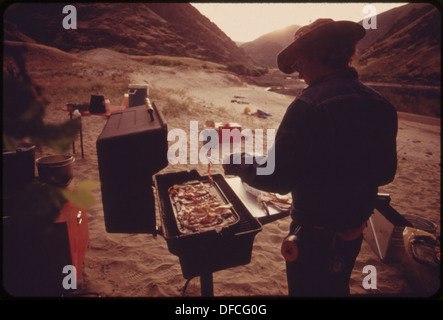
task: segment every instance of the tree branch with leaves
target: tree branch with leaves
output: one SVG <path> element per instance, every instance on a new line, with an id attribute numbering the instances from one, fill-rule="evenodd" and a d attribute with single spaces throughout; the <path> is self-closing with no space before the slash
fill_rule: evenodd
<path id="1" fill-rule="evenodd" d="M 45 124 L 44 119 L 45 113 L 49 104 L 48 100 L 44 97 L 42 88 L 32 81 L 26 70 L 26 64 L 23 58 L 25 47 L 5 47 L 4 54 L 13 57 L 14 63 L 9 63 L 3 73 L 3 151 L 15 151 L 18 145 L 23 142 L 31 143 L 39 147 L 48 147 L 56 153 L 66 153 L 71 144 L 79 135 L 81 124 L 81 118 L 75 118 L 60 124 Z M 3 200 L 7 200 L 3 207 L 4 216 L 8 215 L 22 223 L 51 222 L 56 218 L 65 202 L 69 200 L 84 208 L 93 205 L 95 198 L 88 192 L 99 184 L 88 180 L 80 182 L 78 188 L 74 190 L 70 190 L 34 181 L 6 199 L 3 192 Z"/>

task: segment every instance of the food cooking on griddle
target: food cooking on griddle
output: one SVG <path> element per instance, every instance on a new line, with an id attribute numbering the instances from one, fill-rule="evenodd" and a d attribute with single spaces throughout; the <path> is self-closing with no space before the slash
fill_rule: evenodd
<path id="1" fill-rule="evenodd" d="M 289 212 L 291 208 L 292 204 L 292 198 L 291 194 L 284 195 L 280 195 L 280 194 L 261 191 L 260 195 L 257 197 L 257 201 L 259 204 L 266 203 L 267 205 L 271 205 L 273 206 L 282 212 Z"/>
<path id="2" fill-rule="evenodd" d="M 199 182 L 195 184 L 190 184 L 174 185 L 168 190 L 176 210 L 176 217 L 180 231 L 185 232 L 193 232 L 212 227 L 222 227 L 236 222 L 236 217 L 233 212 L 231 204 L 226 204 L 215 191 L 215 186 L 210 183 Z"/>

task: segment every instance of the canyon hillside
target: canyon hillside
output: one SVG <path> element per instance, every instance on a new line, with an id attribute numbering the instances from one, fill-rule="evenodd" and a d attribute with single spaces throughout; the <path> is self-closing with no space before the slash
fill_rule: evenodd
<path id="1" fill-rule="evenodd" d="M 7 7 L 4 13 L 4 40 L 34 42 L 66 51 L 77 50 L 88 50 L 98 48 L 106 48 L 133 55 L 164 55 L 196 58 L 221 63 L 235 63 L 252 64 L 249 56 L 241 49 L 213 23 L 190 4 L 185 3 L 71 3 L 76 7 L 77 19 L 77 29 L 65 30 L 61 24 L 66 15 L 62 13 L 65 3 L 18 3 Z"/>
<path id="2" fill-rule="evenodd" d="M 377 15 L 377 29 L 368 29 L 365 37 L 358 45 L 358 54 L 355 64 L 359 71 L 362 79 L 368 81 L 375 81 L 435 85 L 440 85 L 441 51 L 441 16 L 439 10 L 433 4 L 419 3 L 411 3 L 385 12 Z M 291 43 L 295 32 L 300 26 L 294 24 L 293 26 L 264 35 L 251 42 L 245 43 L 239 46 L 245 50 L 254 61 L 267 67 L 276 68 L 276 55 L 286 46 Z"/>

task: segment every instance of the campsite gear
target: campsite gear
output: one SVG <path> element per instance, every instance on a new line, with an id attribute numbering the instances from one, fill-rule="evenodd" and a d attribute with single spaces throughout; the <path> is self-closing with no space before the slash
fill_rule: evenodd
<path id="1" fill-rule="evenodd" d="M 76 112 L 74 111 L 77 110 L 83 115 L 89 112 L 89 108 L 90 104 L 88 103 L 77 104 L 71 103 L 67 103 L 66 106 L 66 111 L 68 111 L 70 113 Z"/>
<path id="2" fill-rule="evenodd" d="M 124 104 L 125 108 L 129 108 L 129 94 L 125 93 L 124 96 Z"/>
<path id="3" fill-rule="evenodd" d="M 218 232 L 216 229 L 188 234 L 181 234 L 176 228 L 173 205 L 170 200 L 168 191 L 171 186 L 191 181 L 205 181 L 208 177 L 201 176 L 194 170 L 192 171 L 155 175 L 155 184 L 161 207 L 163 224 L 163 234 L 168 244 L 169 251 L 178 256 L 181 264 L 183 276 L 187 279 L 197 276 L 203 276 L 216 271 L 249 263 L 251 258 L 254 237 L 262 228 L 258 220 L 252 216 L 221 174 L 212 175 L 212 179 L 235 210 L 240 219 L 236 224 L 227 227 Z"/>
<path id="4" fill-rule="evenodd" d="M 106 113 L 106 110 L 105 99 L 103 95 L 91 95 L 89 107 L 89 110 L 91 114 L 95 114 Z"/>
<path id="5" fill-rule="evenodd" d="M 205 126 L 208 128 L 215 128 L 215 124 L 216 125 L 214 121 L 212 120 L 206 120 L 205 122 Z"/>
<path id="6" fill-rule="evenodd" d="M 105 108 L 106 112 L 109 112 L 110 110 L 110 101 L 109 99 L 105 99 Z"/>
<path id="7" fill-rule="evenodd" d="M 129 99 L 128 103 L 129 107 L 133 107 L 146 104 L 145 103 L 145 99 L 148 95 L 148 87 L 147 85 L 139 84 L 130 84 L 128 87 L 128 91 Z"/>
<path id="8" fill-rule="evenodd" d="M 70 112 L 70 119 L 72 120 L 74 116 L 80 119 L 80 133 L 79 131 L 80 137 L 80 141 L 81 153 L 82 159 L 84 158 L 84 154 L 83 137 L 83 129 L 82 118 L 82 113 L 77 109 L 75 109 L 74 112 Z M 73 140 L 72 145 L 73 154 L 75 154 L 75 140 L 74 142 Z"/>
<path id="9" fill-rule="evenodd" d="M 83 159 L 84 157 L 83 137 L 83 133 L 82 116 L 90 114 L 89 109 L 90 104 L 78 104 L 67 103 L 66 108 L 61 110 L 65 110 L 69 112 L 70 120 L 72 120 L 74 116 L 80 119 L 80 137 L 81 155 Z M 72 144 L 72 153 L 76 155 L 75 146 L 75 141 L 73 141 Z"/>
<path id="10" fill-rule="evenodd" d="M 432 222 L 417 215 L 413 214 L 403 214 L 402 216 L 411 223 L 414 228 L 422 230 L 431 234 L 435 233 L 438 227 L 437 225 Z"/>
<path id="11" fill-rule="evenodd" d="M 260 190 L 254 188 L 245 183 L 243 183 L 243 186 L 246 191 L 252 195 L 257 198 L 259 197 L 261 193 Z M 260 201 L 261 206 L 262 206 L 265 211 L 267 216 L 271 215 L 270 214 L 268 206 L 265 201 Z"/>
<path id="12" fill-rule="evenodd" d="M 296 260 L 298 256 L 299 250 L 298 245 L 297 247 L 297 242 L 299 239 L 297 235 L 301 228 L 300 224 L 299 226 L 297 226 L 293 232 L 284 239 L 281 248 L 281 252 L 286 261 L 287 261 L 291 262 Z"/>
<path id="13" fill-rule="evenodd" d="M 167 126 L 162 116 L 153 103 L 154 110 L 153 115 L 153 122 L 143 101 L 143 105 L 112 113 L 96 142 L 99 170 L 101 183 L 103 207 L 105 216 L 106 231 L 113 233 L 154 233 L 156 225 L 155 217 L 152 213 L 155 209 L 155 201 L 152 192 L 152 176 L 168 165 L 167 154 L 168 143 L 167 138 Z"/>
<path id="14" fill-rule="evenodd" d="M 251 255 L 253 236 L 262 229 L 260 223 L 249 213 L 221 175 L 215 175 L 213 178 L 234 207 L 240 218 L 238 223 L 220 233 L 215 230 L 192 234 L 181 234 L 177 226 L 168 190 L 172 185 L 194 180 L 201 181 L 206 178 L 200 176 L 196 171 L 156 175 L 153 183 L 153 176 L 167 165 L 167 125 L 154 103 L 152 102 L 154 121 L 151 121 L 145 106 L 138 106 L 112 114 L 97 141 L 97 149 L 106 231 L 112 233 L 161 233 L 167 241 L 170 252 L 179 256 L 184 277 L 188 279 L 198 275 L 203 275 L 235 265 L 248 263 Z M 161 230 L 157 226 L 154 193 L 152 188 L 154 182 L 160 203 L 161 213 Z"/>
<path id="15" fill-rule="evenodd" d="M 440 285 L 440 266 L 441 262 L 440 253 L 440 240 L 434 235 L 425 231 L 411 227 L 406 227 L 403 232 L 403 236 L 405 251 L 406 252 L 401 261 L 406 278 L 413 288 L 422 296 L 429 297 L 437 293 Z"/>
<path id="16" fill-rule="evenodd" d="M 34 180 L 35 176 L 35 145 L 31 143 L 20 143 L 14 151 L 3 150 L 3 190 L 4 194 L 10 194 L 19 191 Z"/>
<path id="17" fill-rule="evenodd" d="M 265 118 L 269 116 L 272 116 L 272 114 L 268 112 L 262 111 L 264 110 L 257 109 L 257 114 L 258 112 L 259 117 L 263 117 Z"/>
<path id="18" fill-rule="evenodd" d="M 394 209 L 390 205 L 390 194 L 380 194 L 379 192 L 377 199 L 377 204 L 373 214 L 369 217 L 366 228 L 363 233 L 364 238 L 371 248 L 381 260 L 386 263 L 399 262 L 402 258 L 404 254 L 403 236 L 402 234 L 405 227 L 412 227 L 412 224 Z"/>
<path id="19" fill-rule="evenodd" d="M 87 214 L 86 210 L 79 207 L 68 200 L 60 210 L 56 218 L 43 224 L 35 223 L 28 223 L 15 219 L 3 219 L 2 239 L 3 277 L 3 287 L 8 294 L 13 297 L 62 297 L 70 294 L 62 285 L 61 281 L 65 276 L 62 272 L 66 266 L 75 267 L 70 274 L 80 280 L 83 264 L 89 241 L 89 236 Z M 40 218 L 31 221 L 40 221 Z M 22 201 L 27 201 L 23 197 Z"/>
<path id="20" fill-rule="evenodd" d="M 71 155 L 50 155 L 39 158 L 36 160 L 38 172 L 38 176 L 40 181 L 53 185 L 61 187 L 67 187 L 70 183 L 74 176 L 73 169 L 73 165 L 75 158 Z"/>
<path id="21" fill-rule="evenodd" d="M 316 21 L 297 30 L 294 36 L 294 41 L 278 54 L 277 59 L 278 68 L 283 72 L 287 74 L 292 74 L 295 70 L 293 64 L 297 60 L 300 49 L 308 45 L 317 44 L 327 41 L 334 41 L 334 39 L 344 39 L 347 41 L 355 43 L 364 37 L 366 32 L 364 28 L 359 24 L 351 21 L 335 21 L 331 19 L 317 19 Z"/>
<path id="22" fill-rule="evenodd" d="M 262 228 L 261 223 L 250 213 L 222 175 L 212 175 L 212 179 L 238 214 L 239 222 L 224 228 L 219 233 L 216 229 L 188 234 L 181 233 L 178 228 L 171 199 L 169 195 L 169 188 L 174 185 L 192 181 L 205 181 L 208 177 L 200 176 L 196 170 L 164 174 L 156 174 L 167 165 L 167 124 L 153 101 L 153 122 L 144 104 L 111 114 L 102 132 L 97 140 L 97 151 L 106 231 L 112 233 L 141 233 L 160 234 L 166 239 L 170 253 L 178 255 L 183 275 L 187 280 L 200 275 L 203 295 L 212 295 L 212 272 L 249 263 L 251 258 L 254 237 Z M 157 198 L 160 216 L 156 216 L 155 198 Z"/>
<path id="23" fill-rule="evenodd" d="M 144 100 L 146 109 L 147 109 L 150 119 L 152 122 L 155 121 L 153 113 L 154 113 L 154 108 L 153 110 L 152 104 L 149 98 L 147 96 Z"/>
<path id="24" fill-rule="evenodd" d="M 240 124 L 231 122 L 232 123 L 226 123 L 222 125 L 218 128 L 219 138 L 219 143 L 240 143 L 241 141 L 241 132 L 242 128 Z"/>

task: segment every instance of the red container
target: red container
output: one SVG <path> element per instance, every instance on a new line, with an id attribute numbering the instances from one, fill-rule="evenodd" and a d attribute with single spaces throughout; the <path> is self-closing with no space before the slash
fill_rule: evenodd
<path id="1" fill-rule="evenodd" d="M 219 138 L 219 143 L 240 143 L 241 141 L 241 125 L 237 123 L 226 123 L 226 124 L 219 126 L 218 130 Z"/>

